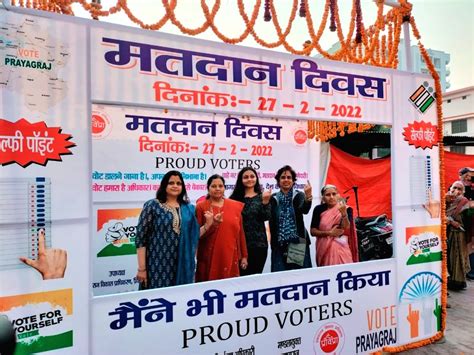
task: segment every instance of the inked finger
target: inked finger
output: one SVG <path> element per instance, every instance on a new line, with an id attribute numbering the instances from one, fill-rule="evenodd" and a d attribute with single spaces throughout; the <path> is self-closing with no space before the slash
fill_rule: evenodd
<path id="1" fill-rule="evenodd" d="M 32 267 L 36 267 L 35 266 L 36 261 L 28 258 L 26 257 L 20 257 L 19 260 L 23 262 L 25 264 Z"/>
<path id="2" fill-rule="evenodd" d="M 45 231 L 44 229 L 40 229 L 38 233 L 38 253 L 40 254 L 44 254 L 45 252 L 46 247 L 45 246 Z"/>

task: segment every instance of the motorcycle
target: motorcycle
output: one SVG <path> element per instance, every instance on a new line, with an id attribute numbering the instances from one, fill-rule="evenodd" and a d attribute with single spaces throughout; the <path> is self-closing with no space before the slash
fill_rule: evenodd
<path id="1" fill-rule="evenodd" d="M 366 261 L 390 258 L 393 254 L 393 226 L 391 222 L 385 214 L 371 217 L 360 217 L 358 195 L 358 186 L 354 186 L 343 193 L 346 193 L 350 190 L 354 190 L 358 218 L 355 218 L 356 231 L 358 239 L 359 261 Z"/>
<path id="2" fill-rule="evenodd" d="M 358 239 L 359 255 L 359 260 L 364 261 L 391 258 L 393 254 L 393 237 L 392 235 L 393 227 L 391 222 L 385 214 L 379 216 L 363 218 L 357 217 L 355 221 Z"/>

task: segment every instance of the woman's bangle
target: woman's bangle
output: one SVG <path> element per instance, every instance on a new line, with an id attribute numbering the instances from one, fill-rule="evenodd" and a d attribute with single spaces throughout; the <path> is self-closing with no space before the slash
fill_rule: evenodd
<path id="1" fill-rule="evenodd" d="M 141 269 L 139 268 L 138 267 L 138 272 L 145 272 L 146 270 L 146 268 Z"/>

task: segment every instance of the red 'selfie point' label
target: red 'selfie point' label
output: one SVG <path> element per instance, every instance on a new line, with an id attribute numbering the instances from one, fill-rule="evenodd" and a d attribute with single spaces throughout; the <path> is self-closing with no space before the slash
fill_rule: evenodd
<path id="1" fill-rule="evenodd" d="M 73 153 L 68 149 L 76 145 L 69 140 L 73 137 L 68 134 L 61 134 L 61 127 L 48 127 L 44 121 L 33 123 L 29 122 L 23 118 L 14 123 L 0 118 L 0 165 L 6 165 L 16 163 L 24 168 L 33 163 L 45 166 L 49 160 L 62 161 L 61 155 L 68 155 Z"/>
<path id="2" fill-rule="evenodd" d="M 408 127 L 404 127 L 403 135 L 405 140 L 408 141 L 409 145 L 413 145 L 417 148 L 430 148 L 430 149 L 438 144 L 438 131 L 437 126 L 433 125 L 429 122 L 419 121 L 421 122 L 415 121 L 413 123 L 409 123 Z"/>

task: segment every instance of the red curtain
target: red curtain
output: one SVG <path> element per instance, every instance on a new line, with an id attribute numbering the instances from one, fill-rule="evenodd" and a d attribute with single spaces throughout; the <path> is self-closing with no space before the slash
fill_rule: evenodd
<path id="1" fill-rule="evenodd" d="M 391 189 L 390 158 L 385 158 L 374 160 L 365 159 L 353 156 L 331 145 L 330 148 L 330 161 L 326 181 L 326 183 L 336 185 L 340 193 L 343 197 L 349 197 L 348 204 L 353 208 L 355 216 L 358 216 L 357 212 L 355 195 L 353 190 L 343 193 L 345 191 L 350 189 L 354 186 L 358 186 L 358 198 L 361 217 L 366 217 L 379 215 L 385 213 L 391 218 Z"/>
<path id="2" fill-rule="evenodd" d="M 468 155 L 449 152 L 445 151 L 445 179 L 446 189 L 448 189 L 453 182 L 460 179 L 458 173 L 461 168 L 466 167 L 470 167 L 474 168 L 474 155 Z"/>
<path id="3" fill-rule="evenodd" d="M 330 146 L 330 160 L 326 182 L 337 186 L 342 196 L 349 197 L 348 203 L 353 209 L 356 217 L 357 213 L 354 191 L 343 192 L 350 189 L 354 186 L 358 186 L 358 196 L 360 212 L 360 217 L 366 217 L 379 215 L 385 213 L 391 218 L 391 175 L 390 158 L 385 158 L 374 160 L 370 160 L 353 156 L 340 150 L 334 146 Z M 445 152 L 445 181 L 447 189 L 453 181 L 459 180 L 458 171 L 464 167 L 474 167 L 474 155 L 467 155 L 448 152 Z"/>

